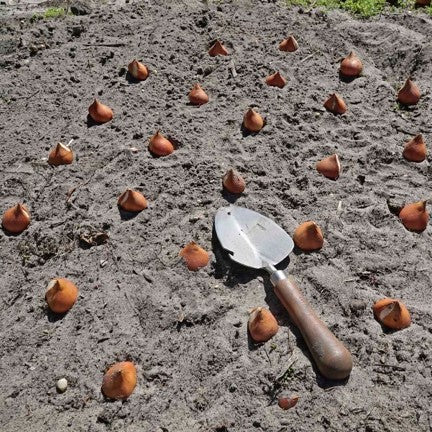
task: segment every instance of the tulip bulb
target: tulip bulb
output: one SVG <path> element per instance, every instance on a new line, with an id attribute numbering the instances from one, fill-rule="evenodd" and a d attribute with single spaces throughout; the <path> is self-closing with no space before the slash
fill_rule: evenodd
<path id="1" fill-rule="evenodd" d="M 189 100 L 192 104 L 197 105 L 201 105 L 205 104 L 209 101 L 209 97 L 208 96 L 199 84 L 197 82 L 192 89 L 189 94 Z"/>
<path id="2" fill-rule="evenodd" d="M 257 112 L 251 108 L 245 113 L 243 121 L 243 127 L 251 132 L 258 132 L 262 129 L 264 125 L 264 121 L 261 115 Z"/>
<path id="3" fill-rule="evenodd" d="M 279 71 L 267 77 L 266 80 L 265 79 L 267 85 L 282 88 L 286 85 L 287 80 L 281 75 Z"/>
<path id="4" fill-rule="evenodd" d="M 118 202 L 119 207 L 125 211 L 132 212 L 139 212 L 147 208 L 148 204 L 146 199 L 139 191 L 128 189 L 119 197 Z"/>
<path id="5" fill-rule="evenodd" d="M 346 58 L 343 59 L 340 66 L 340 74 L 348 78 L 353 78 L 358 77 L 361 73 L 363 69 L 363 65 L 361 61 L 355 53 L 351 51 Z"/>
<path id="6" fill-rule="evenodd" d="M 78 289 L 74 283 L 67 279 L 63 278 L 59 278 L 57 279 L 53 279 L 48 285 L 45 297 L 49 307 L 54 313 L 64 313 L 70 310 L 75 303 L 77 299 L 78 295 Z"/>
<path id="7" fill-rule="evenodd" d="M 208 53 L 212 57 L 220 55 L 221 56 L 226 56 L 229 54 L 225 47 L 223 45 L 218 39 L 209 50 Z"/>
<path id="8" fill-rule="evenodd" d="M 4 229 L 10 233 L 18 234 L 25 230 L 28 226 L 30 222 L 30 214 L 26 206 L 21 204 L 17 204 L 17 205 L 7 209 L 3 215 L 2 220 L 2 224 Z"/>
<path id="9" fill-rule="evenodd" d="M 426 6 L 430 6 L 431 4 L 431 0 L 416 0 L 415 5 L 415 6 L 419 6 L 421 7 Z"/>
<path id="10" fill-rule="evenodd" d="M 421 96 L 420 90 L 416 84 L 408 78 L 405 83 L 403 87 L 399 90 L 398 94 L 397 99 L 401 104 L 406 105 L 413 105 L 417 104 Z"/>
<path id="11" fill-rule="evenodd" d="M 73 154 L 72 150 L 68 147 L 61 143 L 58 143 L 56 147 L 50 152 L 48 159 L 48 164 L 55 166 L 62 165 L 71 164 L 73 160 Z"/>
<path id="12" fill-rule="evenodd" d="M 279 45 L 279 50 L 287 52 L 292 52 L 296 51 L 299 47 L 299 46 L 295 38 L 291 35 L 286 39 L 282 40 Z"/>
<path id="13" fill-rule="evenodd" d="M 96 99 L 93 102 L 90 106 L 88 111 L 90 116 L 95 122 L 100 123 L 104 123 L 110 121 L 113 117 L 113 111 L 107 106 L 103 104 Z"/>
<path id="14" fill-rule="evenodd" d="M 179 254 L 184 260 L 189 270 L 196 271 L 201 268 L 206 266 L 210 260 L 208 252 L 206 251 L 197 244 L 195 242 L 191 241 L 181 250 Z"/>
<path id="15" fill-rule="evenodd" d="M 325 101 L 324 106 L 327 110 L 335 114 L 343 114 L 347 111 L 347 107 L 344 101 L 340 96 L 335 93 L 334 93 Z"/>
<path id="16" fill-rule="evenodd" d="M 375 318 L 382 324 L 387 327 L 396 330 L 398 330 L 409 327 L 411 323 L 411 319 L 410 314 L 408 310 L 404 304 L 398 299 L 385 298 L 376 302 L 373 306 L 373 310 Z"/>
<path id="17" fill-rule="evenodd" d="M 296 394 L 295 396 L 289 397 L 280 397 L 278 400 L 278 404 L 280 408 L 285 410 L 289 409 L 293 407 L 297 404 L 299 398 Z"/>
<path id="18" fill-rule="evenodd" d="M 174 152 L 174 148 L 173 144 L 158 131 L 157 131 L 153 137 L 151 137 L 149 144 L 149 149 L 151 153 L 157 156 L 166 156 Z"/>
<path id="19" fill-rule="evenodd" d="M 426 201 L 417 202 L 405 205 L 399 213 L 399 217 L 405 228 L 411 231 L 421 232 L 425 230 L 427 226 L 429 219 L 429 214 L 426 209 Z"/>
<path id="20" fill-rule="evenodd" d="M 240 194 L 244 191 L 245 187 L 245 181 L 239 173 L 233 169 L 229 169 L 222 179 L 223 187 L 229 192 L 235 194 Z"/>
<path id="21" fill-rule="evenodd" d="M 323 159 L 316 164 L 317 171 L 326 177 L 330 179 L 334 180 L 338 179 L 341 171 L 341 167 L 338 155 L 334 154 L 330 156 Z"/>
<path id="22" fill-rule="evenodd" d="M 148 75 L 149 75 L 148 68 L 143 64 L 134 59 L 128 66 L 128 70 L 132 77 L 138 80 L 143 80 L 147 79 Z"/>
<path id="23" fill-rule="evenodd" d="M 315 222 L 311 221 L 307 221 L 299 225 L 295 231 L 293 237 L 294 242 L 298 248 L 304 251 L 312 251 L 321 249 L 324 243 L 323 234 L 319 226 Z"/>
<path id="24" fill-rule="evenodd" d="M 262 342 L 266 342 L 275 335 L 278 331 L 279 327 L 277 322 L 274 316 L 268 309 L 260 307 L 256 307 L 251 311 L 248 323 L 248 327 L 251 338 L 257 343 Z"/>
<path id="25" fill-rule="evenodd" d="M 403 156 L 406 160 L 414 162 L 421 162 L 425 160 L 427 155 L 427 150 L 426 145 L 421 134 L 420 134 L 415 137 L 406 143 L 403 152 Z"/>
<path id="26" fill-rule="evenodd" d="M 104 396 L 110 399 L 127 399 L 133 392 L 136 386 L 137 380 L 137 374 L 135 366 L 132 362 L 126 361 L 116 363 L 109 368 L 104 375 L 101 389 Z"/>

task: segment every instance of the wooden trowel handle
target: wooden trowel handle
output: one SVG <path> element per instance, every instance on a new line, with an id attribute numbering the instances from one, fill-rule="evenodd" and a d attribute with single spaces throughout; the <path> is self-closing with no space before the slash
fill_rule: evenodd
<path id="1" fill-rule="evenodd" d="M 352 367 L 352 360 L 350 352 L 344 346 L 318 317 L 312 308 L 300 292 L 293 280 L 289 277 L 279 279 L 277 278 L 272 279 L 274 286 L 274 291 L 287 310 L 293 322 L 299 329 L 303 336 L 321 374 L 327 378 L 332 379 L 344 379 L 350 374 Z"/>

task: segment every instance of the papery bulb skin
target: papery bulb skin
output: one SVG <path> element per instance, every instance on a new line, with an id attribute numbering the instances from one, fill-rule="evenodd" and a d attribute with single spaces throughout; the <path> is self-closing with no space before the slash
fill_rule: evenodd
<path id="1" fill-rule="evenodd" d="M 58 143 L 56 147 L 50 152 L 48 159 L 48 163 L 53 166 L 72 164 L 74 156 L 72 150 L 68 147 L 61 143 Z"/>
<path id="2" fill-rule="evenodd" d="M 405 305 L 398 299 L 385 298 L 376 302 L 372 307 L 375 318 L 382 324 L 386 327 L 395 330 L 400 330 L 409 327 L 411 323 L 411 317 L 409 312 Z"/>
<path id="3" fill-rule="evenodd" d="M 148 203 L 146 198 L 139 192 L 131 189 L 127 189 L 118 199 L 118 206 L 125 211 L 132 212 L 140 212 L 148 207 Z"/>
<path id="4" fill-rule="evenodd" d="M 299 399 L 300 398 L 296 395 L 289 397 L 279 397 L 278 400 L 278 405 L 281 409 L 286 410 L 287 410 L 295 406 L 297 403 Z"/>
<path id="5" fill-rule="evenodd" d="M 113 118 L 113 111 L 108 106 L 103 104 L 96 99 L 93 102 L 90 106 L 88 111 L 90 116 L 95 122 L 100 123 L 105 123 L 109 121 Z"/>
<path id="6" fill-rule="evenodd" d="M 146 80 L 149 74 L 148 68 L 143 64 L 134 59 L 128 66 L 128 70 L 131 76 L 137 80 L 141 81 Z"/>
<path id="7" fill-rule="evenodd" d="M 283 88 L 286 84 L 286 79 L 282 76 L 280 72 L 279 71 L 267 77 L 266 80 L 265 79 L 267 85 L 276 87 L 281 88 Z"/>
<path id="8" fill-rule="evenodd" d="M 243 178 L 240 173 L 233 169 L 229 169 L 222 179 L 223 186 L 225 190 L 231 193 L 236 194 L 241 194 L 245 189 L 246 184 Z"/>
<path id="9" fill-rule="evenodd" d="M 198 83 L 194 85 L 194 86 L 191 90 L 188 96 L 189 98 L 190 103 L 194 105 L 201 105 L 205 104 L 209 101 L 209 97 Z"/>
<path id="10" fill-rule="evenodd" d="M 337 154 L 334 154 L 330 156 L 323 159 L 316 164 L 317 171 L 326 177 L 333 180 L 338 180 L 341 170 L 341 166 L 339 158 Z"/>
<path id="11" fill-rule="evenodd" d="M 345 77 L 349 78 L 353 78 L 358 77 L 361 73 L 363 69 L 363 65 L 361 61 L 355 53 L 351 51 L 346 58 L 343 59 L 340 66 L 340 73 Z"/>
<path id="12" fill-rule="evenodd" d="M 409 106 L 411 105 L 415 105 L 419 102 L 421 95 L 419 87 L 409 78 L 408 78 L 405 83 L 403 87 L 399 90 L 398 94 L 397 99 L 401 104 Z"/>
<path id="13" fill-rule="evenodd" d="M 65 313 L 70 310 L 75 303 L 78 297 L 78 289 L 76 285 L 68 279 L 62 278 L 58 278 L 52 280 L 48 285 L 47 290 L 45 296 L 47 303 L 50 309 L 55 313 Z"/>
<path id="14" fill-rule="evenodd" d="M 288 52 L 292 52 L 296 51 L 299 47 L 298 43 L 295 38 L 291 35 L 286 39 L 282 40 L 279 45 L 279 50 L 281 51 Z"/>
<path id="15" fill-rule="evenodd" d="M 225 56 L 229 55 L 228 51 L 227 50 L 219 40 L 217 40 L 212 46 L 209 50 L 208 53 L 211 57 L 220 56 Z"/>
<path id="16" fill-rule="evenodd" d="M 22 204 L 18 204 L 10 208 L 5 211 L 2 218 L 2 225 L 4 229 L 8 232 L 12 234 L 18 234 L 22 232 L 27 228 L 30 223 L 30 214 L 26 206 Z"/>
<path id="17" fill-rule="evenodd" d="M 427 156 L 427 149 L 422 135 L 420 134 L 415 137 L 406 143 L 403 152 L 403 157 L 407 160 L 413 162 L 421 162 L 425 160 Z"/>
<path id="18" fill-rule="evenodd" d="M 251 132 L 258 132 L 262 129 L 264 125 L 264 121 L 261 115 L 257 112 L 250 108 L 245 114 L 244 116 L 243 123 L 244 128 Z"/>
<path id="19" fill-rule="evenodd" d="M 300 249 L 304 251 L 313 251 L 321 249 L 323 245 L 324 241 L 323 234 L 319 226 L 315 222 L 311 221 L 307 221 L 299 225 L 296 229 L 294 233 L 293 238 L 295 245 Z"/>
<path id="20" fill-rule="evenodd" d="M 132 362 L 127 361 L 116 363 L 109 368 L 104 375 L 101 389 L 103 394 L 106 398 L 118 400 L 126 400 L 133 392 L 137 383 L 137 374 L 135 366 Z"/>
<path id="21" fill-rule="evenodd" d="M 149 149 L 152 154 L 156 156 L 167 156 L 174 152 L 174 147 L 170 140 L 166 139 L 158 130 L 153 137 L 151 137 L 149 144 Z"/>
<path id="22" fill-rule="evenodd" d="M 210 258 L 208 252 L 206 251 L 197 244 L 192 241 L 186 245 L 180 252 L 180 256 L 183 257 L 188 269 L 192 271 L 196 271 L 205 266 L 209 263 Z"/>
<path id="23" fill-rule="evenodd" d="M 259 307 L 252 309 L 248 323 L 248 328 L 251 338 L 257 343 L 265 342 L 272 338 L 278 331 L 279 327 L 277 322 L 273 314 L 266 308 Z"/>
<path id="24" fill-rule="evenodd" d="M 344 101 L 340 96 L 335 93 L 332 93 L 329 98 L 325 101 L 324 106 L 326 109 L 334 114 L 338 114 L 340 115 L 344 114 L 347 110 L 347 107 Z"/>
<path id="25" fill-rule="evenodd" d="M 399 214 L 400 219 L 405 228 L 411 231 L 417 232 L 421 232 L 425 230 L 427 226 L 429 219 L 429 214 L 426 208 L 426 201 L 420 201 L 414 203 L 408 204 L 403 207 Z"/>

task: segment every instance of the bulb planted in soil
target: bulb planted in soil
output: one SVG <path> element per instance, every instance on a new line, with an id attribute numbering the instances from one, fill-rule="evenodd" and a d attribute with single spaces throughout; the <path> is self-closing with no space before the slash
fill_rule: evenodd
<path id="1" fill-rule="evenodd" d="M 191 241 L 180 251 L 180 255 L 184 260 L 189 270 L 196 271 L 201 268 L 206 266 L 208 263 L 210 258 L 208 252 L 206 251 L 197 244 L 195 242 Z"/>
<path id="2" fill-rule="evenodd" d="M 139 192 L 131 189 L 127 189 L 118 199 L 118 205 L 122 210 L 130 212 L 139 212 L 147 208 L 148 204 L 147 199 Z"/>
<path id="3" fill-rule="evenodd" d="M 51 310 L 55 313 L 65 313 L 70 310 L 75 303 L 77 299 L 78 295 L 78 289 L 74 283 L 67 279 L 63 278 L 52 279 L 48 285 L 45 297 L 48 305 Z"/>
<path id="4" fill-rule="evenodd" d="M 324 243 L 323 234 L 319 226 L 315 222 L 311 221 L 307 221 L 299 225 L 295 231 L 293 237 L 294 242 L 298 248 L 304 251 L 312 251 L 321 249 Z"/>
<path id="5" fill-rule="evenodd" d="M 104 396 L 110 399 L 127 399 L 133 392 L 137 383 L 137 374 L 135 366 L 132 362 L 127 361 L 116 363 L 109 368 L 104 375 L 101 389 Z"/>
<path id="6" fill-rule="evenodd" d="M 299 399 L 299 396 L 295 395 L 290 397 L 285 397 L 283 396 L 278 398 L 278 404 L 281 409 L 286 410 L 287 410 L 295 406 L 297 403 Z"/>
<path id="7" fill-rule="evenodd" d="M 208 54 L 213 57 L 216 56 L 225 56 L 229 55 L 228 51 L 227 50 L 219 40 L 217 40 L 208 51 Z"/>
<path id="8" fill-rule="evenodd" d="M 2 225 L 5 230 L 10 233 L 15 234 L 21 233 L 23 231 L 27 228 L 30 222 L 30 214 L 26 206 L 22 204 L 18 204 L 10 208 L 5 211 L 2 218 Z"/>
<path id="9" fill-rule="evenodd" d="M 128 70 L 131 76 L 137 80 L 142 80 L 140 81 L 147 79 L 148 75 L 149 75 L 148 68 L 143 64 L 134 59 L 128 66 Z"/>
<path id="10" fill-rule="evenodd" d="M 199 84 L 197 82 L 191 90 L 188 96 L 189 98 L 190 103 L 194 105 L 201 105 L 205 104 L 209 101 L 209 97 L 208 96 Z"/>
<path id="11" fill-rule="evenodd" d="M 244 190 L 246 185 L 245 181 L 241 175 L 235 169 L 229 169 L 223 177 L 222 181 L 224 189 L 229 192 L 235 194 L 241 194 Z"/>
<path id="12" fill-rule="evenodd" d="M 245 114 L 243 120 L 243 124 L 244 128 L 251 132 L 258 132 L 262 129 L 264 125 L 264 121 L 261 115 L 257 112 L 250 108 Z"/>
<path id="13" fill-rule="evenodd" d="M 410 314 L 408 310 L 404 304 L 398 299 L 385 298 L 376 302 L 373 306 L 373 310 L 375 318 L 382 324 L 386 327 L 391 329 L 398 330 L 409 327 L 411 323 L 411 319 Z"/>
<path id="14" fill-rule="evenodd" d="M 109 121 L 113 118 L 113 111 L 108 106 L 103 104 L 96 99 L 94 99 L 94 101 L 90 106 L 88 110 L 90 116 L 95 122 L 100 123 L 105 123 Z"/>
<path id="15" fill-rule="evenodd" d="M 420 134 L 415 137 L 406 143 L 403 152 L 403 157 L 407 160 L 413 162 L 421 162 L 425 160 L 427 155 L 427 149 L 422 135 Z"/>
<path id="16" fill-rule="evenodd" d="M 279 45 L 279 50 L 281 51 L 288 52 L 292 52 L 296 51 L 299 47 L 299 46 L 295 38 L 292 35 L 287 38 L 281 41 Z"/>
<path id="17" fill-rule="evenodd" d="M 249 319 L 248 324 L 248 329 L 251 337 L 255 342 L 259 343 L 268 341 L 271 338 L 278 332 L 279 327 L 275 317 L 268 309 L 262 307 L 258 307 L 251 310 Z"/>
<path id="18" fill-rule="evenodd" d="M 339 158 L 337 154 L 334 154 L 330 156 L 323 159 L 316 164 L 317 171 L 326 177 L 333 180 L 338 180 L 341 170 L 341 166 Z"/>
<path id="19" fill-rule="evenodd" d="M 265 81 L 268 86 L 274 86 L 279 88 L 283 88 L 286 84 L 287 80 L 283 77 L 279 71 L 277 71 L 277 72 L 267 77 Z"/>
<path id="20" fill-rule="evenodd" d="M 421 201 L 409 204 L 408 204 L 403 207 L 399 214 L 399 217 L 405 228 L 411 231 L 420 232 L 424 231 L 426 229 L 429 219 L 429 214 L 426 208 L 426 201 Z"/>
<path id="21" fill-rule="evenodd" d="M 57 166 L 62 165 L 71 164 L 74 158 L 72 150 L 68 147 L 61 143 L 58 143 L 56 147 L 51 151 L 48 158 L 48 162 L 50 165 Z"/>
<path id="22" fill-rule="evenodd" d="M 351 51 L 346 58 L 343 59 L 340 66 L 340 71 L 341 75 L 347 78 L 354 78 L 359 76 L 363 70 L 363 66 L 361 61 L 355 53 Z"/>
<path id="23" fill-rule="evenodd" d="M 324 106 L 326 109 L 334 114 L 338 114 L 340 115 L 344 114 L 347 110 L 347 107 L 344 101 L 338 94 L 334 93 L 332 94 L 331 94 L 329 98 L 325 101 Z"/>
<path id="24" fill-rule="evenodd" d="M 169 140 L 162 135 L 159 130 L 150 138 L 149 149 L 152 154 L 156 156 L 167 156 L 174 152 L 174 147 L 170 140 Z"/>
<path id="25" fill-rule="evenodd" d="M 399 90 L 398 94 L 397 99 L 401 104 L 406 105 L 413 105 L 417 104 L 420 99 L 421 95 L 420 89 L 418 87 L 409 77 L 405 83 L 403 87 Z"/>

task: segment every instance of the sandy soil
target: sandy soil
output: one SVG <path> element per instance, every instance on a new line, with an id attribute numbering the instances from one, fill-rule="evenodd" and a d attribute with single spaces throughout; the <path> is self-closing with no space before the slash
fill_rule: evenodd
<path id="1" fill-rule="evenodd" d="M 411 164 L 400 156 L 405 142 L 419 132 L 431 143 L 431 105 L 432 21 L 423 14 L 386 16 L 359 22 L 344 14 L 287 9 L 273 2 L 165 2 L 158 0 L 92 9 L 90 14 L 36 22 L 8 15 L 0 22 L 0 125 L 1 211 L 23 200 L 29 207 L 33 218 L 29 229 L 17 237 L 0 232 L 1 291 L 0 314 L 0 431 L 159 431 L 269 431 L 430 431 L 432 390 L 431 227 L 421 234 L 406 231 L 387 205 L 387 199 L 399 202 L 430 199 L 432 173 L 429 163 Z M 221 193 L 221 177 L 230 166 L 238 169 L 247 181 L 247 190 L 236 203 L 269 215 L 291 234 L 299 223 L 313 219 L 323 228 L 326 241 L 320 253 L 293 253 L 287 269 L 326 323 L 352 352 L 355 365 L 347 383 L 326 382 L 313 368 L 304 344 L 272 291 L 267 275 L 232 264 L 217 244 L 212 231 L 214 213 L 232 198 Z M 113 362 L 130 358 L 138 367 L 138 386 L 127 402 L 106 402 L 99 390 L 104 370 Z M 412 326 L 402 332 L 388 333 L 373 319 L 371 304 L 385 295 L 401 298 L 412 312 Z M 44 299 L 46 285 L 53 277 L 66 277 L 78 284 L 81 293 L 75 307 L 61 319 L 47 312 Z M 261 346 L 250 345 L 247 333 L 247 310 L 267 304 L 277 317 L 282 328 L 273 340 Z M 121 219 L 116 200 L 127 186 L 141 190 L 149 200 L 149 208 L 132 219 Z M 188 271 L 177 252 L 192 239 L 213 253 L 210 265 L 196 273 Z M 395 91 L 410 74 L 425 94 L 417 107 L 405 110 L 395 104 Z M 338 61 L 353 48 L 365 62 L 364 76 L 348 83 L 338 79 Z M 156 159 L 147 152 L 147 140 L 158 128 L 178 141 L 178 150 L 169 157 Z M 58 141 L 71 141 L 77 159 L 71 166 L 52 168 L 45 162 L 49 151 Z M 104 125 L 88 127 L 86 110 L 95 95 L 115 110 L 114 120 Z M 337 151 L 344 170 L 338 181 L 326 180 L 313 169 L 317 160 Z M 267 125 L 258 135 L 243 136 L 241 129 L 242 115 L 252 105 L 267 118 Z M 135 57 L 149 65 L 149 80 L 135 85 L 125 78 L 125 65 Z M 326 112 L 322 105 L 329 92 L 338 91 L 348 103 L 348 114 L 338 117 Z M 187 93 L 194 83 L 200 81 L 212 100 L 200 108 L 188 105 Z M 232 54 L 225 58 L 209 58 L 206 50 L 215 38 L 222 39 Z M 301 48 L 292 54 L 277 51 L 278 42 L 290 32 L 295 34 Z M 279 69 L 289 81 L 284 89 L 266 87 L 263 78 Z M 281 393 L 300 395 L 297 406 L 286 412 L 277 407 L 276 398 Z M 90 247 L 79 239 L 101 231 L 109 233 L 109 242 Z M 58 395 L 54 383 L 63 376 L 70 382 L 66 392 Z"/>

